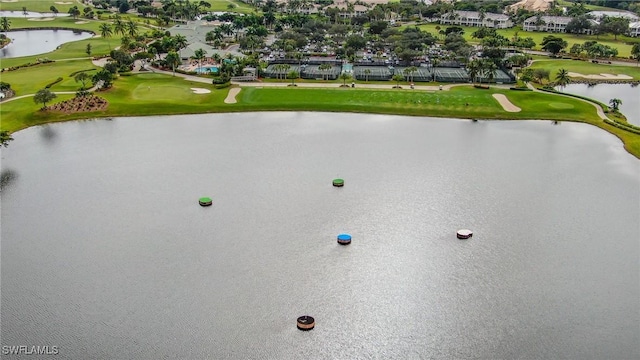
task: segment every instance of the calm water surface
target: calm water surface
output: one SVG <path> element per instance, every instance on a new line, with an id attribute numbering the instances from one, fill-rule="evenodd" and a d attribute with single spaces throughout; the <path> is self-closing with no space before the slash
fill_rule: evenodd
<path id="1" fill-rule="evenodd" d="M 93 36 L 90 32 L 85 32 L 66 30 L 22 30 L 18 31 L 11 31 L 6 33 L 9 38 L 11 38 L 12 42 L 0 50 L 0 58 L 10 58 L 34 55 L 46 53 L 53 51 L 59 46 L 65 43 L 75 41 L 87 39 Z"/>
<path id="2" fill-rule="evenodd" d="M 586 84 L 568 84 L 563 91 L 568 93 L 585 96 L 602 102 L 608 105 L 611 99 L 616 98 L 623 100 L 619 110 L 626 116 L 628 123 L 640 126 L 640 86 L 633 86 L 629 84 L 600 84 L 593 86 L 589 86 Z"/>
<path id="3" fill-rule="evenodd" d="M 555 127 L 546 121 L 485 122 L 371 115 L 277 112 L 133 118 L 62 123 L 20 131 L 8 149 L 2 149 L 1 345 L 58 345 L 61 358 L 299 359 L 303 358 L 336 359 L 634 359 L 640 357 L 640 279 L 638 221 L 640 217 L 640 161 L 625 152 L 618 138 L 589 125 L 564 123 Z M 316 328 L 308 333 L 296 330 L 295 319 L 303 313 L 316 317 Z M 456 229 L 471 228 L 475 236 L 467 242 L 455 239 Z M 335 236 L 344 231 L 353 235 L 352 245 L 338 246 Z M 197 198 L 210 195 L 215 203 L 209 208 L 198 207 Z M 345 188 L 333 188 L 330 181 L 337 176 L 345 178 Z"/>

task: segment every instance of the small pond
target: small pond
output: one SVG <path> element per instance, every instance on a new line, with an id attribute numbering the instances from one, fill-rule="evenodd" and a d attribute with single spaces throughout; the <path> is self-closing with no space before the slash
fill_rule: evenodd
<path id="1" fill-rule="evenodd" d="M 93 36 L 91 33 L 82 31 L 63 30 L 60 29 L 56 30 L 27 30 L 11 31 L 6 33 L 9 38 L 11 38 L 12 42 L 0 50 L 0 58 L 11 58 L 41 54 L 47 53 L 53 51 L 62 44 L 74 41 L 83 40 Z"/>

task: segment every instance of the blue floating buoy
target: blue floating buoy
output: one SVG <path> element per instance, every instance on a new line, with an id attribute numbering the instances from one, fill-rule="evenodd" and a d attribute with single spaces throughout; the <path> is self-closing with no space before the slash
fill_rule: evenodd
<path id="1" fill-rule="evenodd" d="M 351 235 L 347 234 L 339 234 L 337 237 L 337 242 L 342 245 L 347 245 L 351 243 L 351 239 L 352 239 Z"/>

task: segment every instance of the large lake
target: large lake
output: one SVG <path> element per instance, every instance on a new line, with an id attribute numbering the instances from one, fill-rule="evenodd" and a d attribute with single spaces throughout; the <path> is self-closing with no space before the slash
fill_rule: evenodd
<path id="1" fill-rule="evenodd" d="M 12 42 L 0 50 L 0 58 L 10 58 L 34 55 L 47 53 L 53 51 L 59 46 L 68 42 L 83 40 L 91 37 L 94 35 L 88 32 L 67 30 L 20 30 L 18 31 L 11 31 L 6 33 Z"/>
<path id="2" fill-rule="evenodd" d="M 589 125 L 543 121 L 473 121 L 356 114 L 275 112 L 112 119 L 63 123 L 25 129 L 2 153 L 1 303 L 2 345 L 58 346 L 60 358 L 203 359 L 358 359 L 636 359 L 640 357 L 640 161 L 627 153 L 617 137 Z M 316 328 L 308 333 L 296 330 L 296 317 L 307 314 L 316 317 Z M 337 245 L 336 234 L 348 231 L 354 238 L 350 246 Z M 462 227 L 475 231 L 471 240 L 456 240 L 455 232 Z M 204 209 L 196 202 L 200 196 L 212 196 L 214 205 Z M 345 178 L 345 188 L 331 187 L 332 178 Z"/>

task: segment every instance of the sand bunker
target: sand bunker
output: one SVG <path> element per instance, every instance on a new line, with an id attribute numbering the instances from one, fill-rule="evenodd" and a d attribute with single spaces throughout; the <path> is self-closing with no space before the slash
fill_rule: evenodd
<path id="1" fill-rule="evenodd" d="M 75 24 L 84 24 L 88 23 L 88 21 L 76 21 Z"/>
<path id="2" fill-rule="evenodd" d="M 580 77 L 589 79 L 608 80 L 628 80 L 633 79 L 632 77 L 627 75 L 621 74 L 617 75 L 602 73 L 598 75 L 586 75 L 579 73 L 572 72 L 568 72 L 569 77 Z"/>
<path id="3" fill-rule="evenodd" d="M 227 96 L 224 101 L 224 103 L 230 104 L 235 103 L 237 103 L 236 97 L 237 95 L 241 90 L 241 88 L 231 88 Z"/>
<path id="4" fill-rule="evenodd" d="M 31 21 L 52 21 L 55 19 L 51 17 L 44 17 L 42 18 L 29 18 L 26 20 Z"/>
<path id="5" fill-rule="evenodd" d="M 499 103 L 503 108 L 505 111 L 510 112 L 520 112 L 521 110 L 520 108 L 511 103 L 505 95 L 501 94 L 493 94 L 493 96 Z"/>
<path id="6" fill-rule="evenodd" d="M 64 5 L 74 4 L 72 3 L 74 2 L 55 2 L 55 4 Z"/>
<path id="7" fill-rule="evenodd" d="M 1 2 L 8 3 L 18 2 L 18 0 L 1 0 Z"/>
<path id="8" fill-rule="evenodd" d="M 204 94 L 211 93 L 211 91 L 207 89 L 201 88 L 191 88 L 194 94 Z"/>

